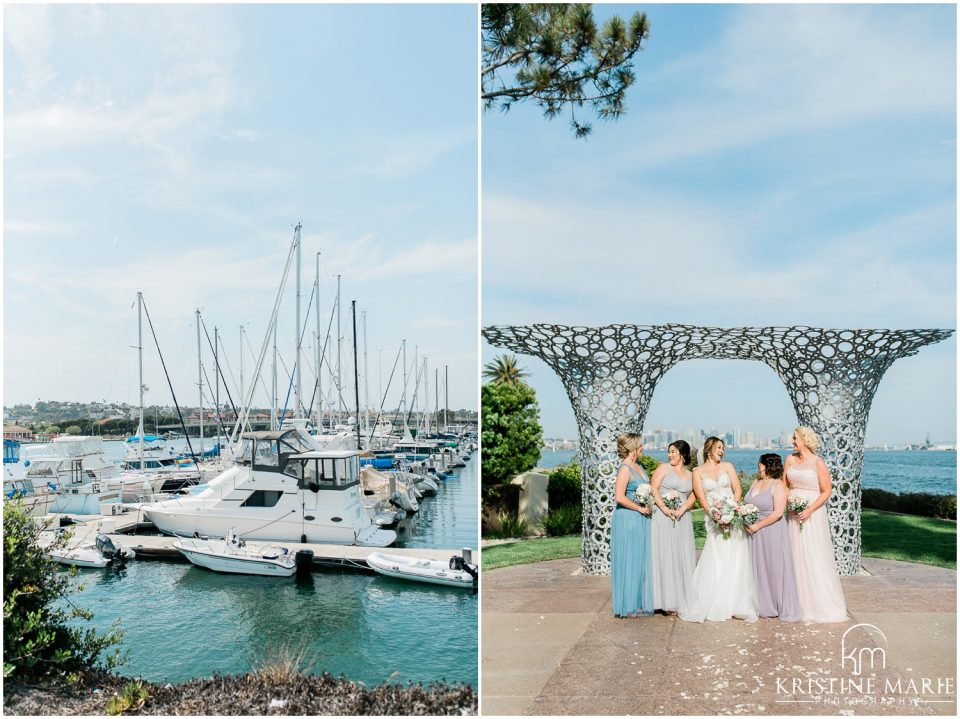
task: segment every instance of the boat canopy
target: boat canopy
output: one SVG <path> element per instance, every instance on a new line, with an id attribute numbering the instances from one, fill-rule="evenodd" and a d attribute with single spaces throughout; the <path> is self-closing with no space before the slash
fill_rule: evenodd
<path id="1" fill-rule="evenodd" d="M 166 439 L 162 436 L 154 435 L 144 435 L 142 439 L 145 442 L 160 441 Z M 138 434 L 129 438 L 125 441 L 129 443 L 135 442 L 139 442 L 141 438 Z"/>

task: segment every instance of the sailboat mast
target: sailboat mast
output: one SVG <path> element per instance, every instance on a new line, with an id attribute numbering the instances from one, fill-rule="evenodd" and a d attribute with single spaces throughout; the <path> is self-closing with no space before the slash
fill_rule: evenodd
<path id="1" fill-rule="evenodd" d="M 341 345 L 342 332 L 341 315 L 341 275 L 337 274 L 337 351 L 336 374 L 337 398 L 337 421 L 340 422 L 340 414 L 343 407 L 341 367 L 341 358 L 342 354 Z"/>
<path id="2" fill-rule="evenodd" d="M 244 354 L 243 346 L 244 342 L 244 327 L 242 323 L 240 326 L 240 379 L 239 383 L 240 387 L 240 394 L 241 398 L 245 398 L 244 389 L 244 378 L 243 376 L 244 364 L 243 360 Z"/>
<path id="3" fill-rule="evenodd" d="M 402 397 L 401 405 L 402 409 L 403 428 L 406 429 L 406 414 L 407 406 L 406 402 L 407 382 L 407 372 L 406 349 L 406 339 L 402 340 L 403 360 L 403 374 Z"/>
<path id="4" fill-rule="evenodd" d="M 138 299 L 138 345 L 139 385 L 139 466 L 142 472 L 144 468 L 144 395 L 143 372 L 143 352 L 142 329 L 142 293 L 138 291 L 137 295 Z"/>
<path id="5" fill-rule="evenodd" d="M 202 368 L 201 329 L 200 310 L 196 309 L 197 333 L 198 357 L 198 377 L 199 399 L 199 415 L 200 437 L 199 450 L 202 458 L 204 451 L 203 441 L 204 435 L 203 400 L 203 373 Z"/>
<path id="6" fill-rule="evenodd" d="M 322 432 L 322 409 L 323 405 L 322 382 L 322 368 L 321 345 L 320 341 L 321 335 L 321 314 L 320 285 L 320 258 L 321 252 L 316 252 L 316 275 L 315 284 L 316 306 L 316 329 L 315 340 L 316 348 L 315 353 L 316 357 L 317 394 L 316 426 L 318 435 Z"/>
<path id="7" fill-rule="evenodd" d="M 271 408 L 270 412 L 271 430 L 276 430 L 279 428 L 278 407 L 278 385 L 277 362 L 278 353 L 277 340 L 277 322 L 273 324 L 272 340 L 273 338 L 272 354 L 271 377 Z"/>
<path id="8" fill-rule="evenodd" d="M 214 332 L 214 348 L 215 370 L 215 406 L 219 417 L 220 404 L 219 401 L 219 367 L 218 354 L 219 346 L 218 329 L 215 325 Z M 218 428 L 217 433 L 217 440 L 219 443 L 221 430 Z M 222 421 L 218 425 L 219 428 L 223 424 Z"/>
<path id="9" fill-rule="evenodd" d="M 424 360 L 424 400 L 423 409 L 425 434 L 429 435 L 430 433 L 429 406 L 428 397 L 429 384 L 428 379 L 428 359 L 425 355 Z"/>
<path id="10" fill-rule="evenodd" d="M 366 321 L 367 315 L 367 311 L 363 309 L 362 314 L 363 337 L 364 387 L 364 417 L 365 433 L 369 433 L 369 382 L 368 365 L 367 342 L 367 325 Z"/>
<path id="11" fill-rule="evenodd" d="M 295 336 L 295 359 L 296 381 L 295 393 L 296 407 L 295 416 L 299 419 L 303 418 L 302 405 L 302 393 L 301 372 L 302 368 L 301 357 L 301 235 L 301 226 L 299 222 L 295 228 L 296 256 L 296 313 Z"/>
<path id="12" fill-rule="evenodd" d="M 359 388 L 358 377 L 358 362 L 357 339 L 356 306 L 356 300 L 352 300 L 352 309 L 353 341 L 354 371 L 355 399 L 356 417 L 357 450 L 362 450 L 361 439 L 360 414 Z"/>
<path id="13" fill-rule="evenodd" d="M 449 400 L 448 373 L 448 367 L 449 366 L 445 365 L 445 381 L 444 385 L 445 389 L 445 398 L 444 421 L 444 431 L 447 432 L 448 430 L 448 422 Z"/>
<path id="14" fill-rule="evenodd" d="M 418 347 L 416 344 L 414 348 L 413 373 L 414 373 L 413 386 L 411 392 L 411 402 L 410 411 L 413 412 L 413 410 L 416 405 L 418 397 L 417 396 L 419 374 L 418 351 Z M 419 423 L 416 417 L 414 417 L 414 428 L 418 435 L 419 433 Z"/>

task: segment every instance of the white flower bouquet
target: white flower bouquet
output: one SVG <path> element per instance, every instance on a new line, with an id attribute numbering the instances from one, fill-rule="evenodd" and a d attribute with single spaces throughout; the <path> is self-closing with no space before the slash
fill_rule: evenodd
<path id="1" fill-rule="evenodd" d="M 791 495 L 788 499 L 787 505 L 786 507 L 787 511 L 798 515 L 806 509 L 809 503 L 808 499 L 804 497 Z M 798 519 L 800 531 L 803 531 L 803 521 Z"/>
<path id="2" fill-rule="evenodd" d="M 652 489 L 650 485 L 645 483 L 638 486 L 632 497 L 635 502 L 642 507 L 647 508 L 651 506 L 653 502 Z"/>
<path id="3" fill-rule="evenodd" d="M 709 516 L 721 531 L 724 539 L 729 539 L 735 516 L 737 504 L 729 497 L 721 497 L 715 499 L 710 502 Z"/>
<path id="4" fill-rule="evenodd" d="M 669 509 L 675 511 L 684 503 L 679 493 L 675 490 L 671 490 L 662 495 L 663 504 Z M 676 518 L 673 518 L 674 526 L 676 523 Z"/>
<path id="5" fill-rule="evenodd" d="M 734 521 L 734 525 L 743 529 L 755 523 L 759 520 L 760 511 L 756 505 L 749 503 L 742 503 L 736 506 Z"/>

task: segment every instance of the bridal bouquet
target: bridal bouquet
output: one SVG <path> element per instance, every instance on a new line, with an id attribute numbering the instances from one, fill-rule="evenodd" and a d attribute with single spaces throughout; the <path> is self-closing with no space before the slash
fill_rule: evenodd
<path id="1" fill-rule="evenodd" d="M 807 507 L 809 503 L 807 499 L 803 497 L 795 496 L 791 495 L 788 500 L 786 508 L 788 512 L 792 512 L 798 514 L 804 511 Z M 799 522 L 800 531 L 803 532 L 803 522 L 798 520 Z"/>
<path id="2" fill-rule="evenodd" d="M 715 499 L 710 502 L 709 516 L 719 528 L 722 533 L 724 540 L 729 539 L 731 530 L 733 524 L 737 506 L 731 497 L 721 497 Z"/>
<path id="3" fill-rule="evenodd" d="M 650 484 L 640 484 L 635 491 L 633 495 L 633 499 L 636 503 L 645 508 L 649 507 L 653 503 L 652 490 Z"/>
<path id="4" fill-rule="evenodd" d="M 663 504 L 671 510 L 675 510 L 679 509 L 683 502 L 679 493 L 675 490 L 671 490 L 662 496 Z M 676 523 L 676 518 L 673 518 L 674 526 Z"/>
<path id="5" fill-rule="evenodd" d="M 734 519 L 734 524 L 743 529 L 755 523 L 759 520 L 759 509 L 756 505 L 749 503 L 740 503 L 736 508 Z"/>

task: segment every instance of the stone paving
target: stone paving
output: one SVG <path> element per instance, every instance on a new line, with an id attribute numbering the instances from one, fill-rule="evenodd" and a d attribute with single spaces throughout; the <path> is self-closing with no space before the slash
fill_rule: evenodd
<path id="1" fill-rule="evenodd" d="M 692 624 L 670 615 L 623 619 L 611 615 L 609 576 L 581 576 L 579 559 L 558 560 L 486 571 L 482 575 L 481 708 L 482 715 L 706 715 L 905 715 L 956 715 L 956 571 L 918 564 L 863 558 L 864 574 L 841 579 L 852 621 L 842 624 L 790 624 L 764 618 L 751 625 L 738 620 Z M 862 654 L 862 674 L 855 676 L 851 658 L 862 649 L 877 649 L 872 669 L 869 654 Z"/>

